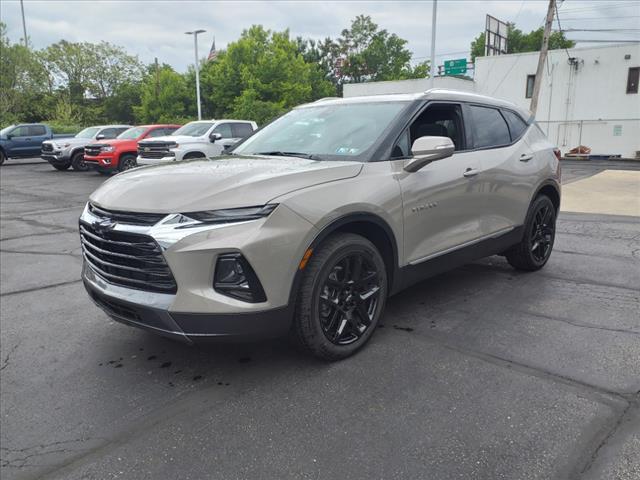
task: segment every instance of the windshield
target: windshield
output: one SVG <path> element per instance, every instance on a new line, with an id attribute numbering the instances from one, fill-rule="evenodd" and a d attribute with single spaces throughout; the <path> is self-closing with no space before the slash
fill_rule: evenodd
<path id="1" fill-rule="evenodd" d="M 324 160 L 357 160 L 378 140 L 380 136 L 402 110 L 407 106 L 408 102 L 370 102 L 366 103 L 347 103 L 306 107 L 293 110 L 270 124 L 252 136 L 234 150 L 233 154 L 299 154 Z"/>
<path id="2" fill-rule="evenodd" d="M 75 137 L 78 138 L 88 139 L 93 138 L 100 129 L 100 127 L 89 127 L 79 132 Z"/>
<path id="3" fill-rule="evenodd" d="M 139 137 L 146 131 L 146 127 L 133 127 L 123 132 L 123 133 L 117 136 L 118 139 L 135 139 Z"/>
<path id="4" fill-rule="evenodd" d="M 185 125 L 175 131 L 172 135 L 180 135 L 196 137 L 200 136 L 205 135 L 208 130 L 213 126 L 213 122 L 193 122 Z"/>
<path id="5" fill-rule="evenodd" d="M 10 132 L 15 126 L 16 125 L 10 125 L 10 126 L 3 128 L 5 129 L 0 130 L 0 135 L 4 136 Z"/>

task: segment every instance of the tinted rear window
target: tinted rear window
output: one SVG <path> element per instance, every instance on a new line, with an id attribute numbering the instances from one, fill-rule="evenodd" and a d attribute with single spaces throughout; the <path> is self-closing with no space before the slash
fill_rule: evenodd
<path id="1" fill-rule="evenodd" d="M 503 110 L 502 112 L 508 124 L 511 135 L 512 142 L 521 137 L 523 133 L 527 128 L 528 126 L 524 120 L 518 115 L 508 110 Z"/>
<path id="2" fill-rule="evenodd" d="M 497 109 L 489 107 L 474 106 L 470 106 L 472 124 L 471 129 L 474 133 L 474 147 L 479 148 L 496 147 L 511 144 L 509 129 L 505 120 Z"/>

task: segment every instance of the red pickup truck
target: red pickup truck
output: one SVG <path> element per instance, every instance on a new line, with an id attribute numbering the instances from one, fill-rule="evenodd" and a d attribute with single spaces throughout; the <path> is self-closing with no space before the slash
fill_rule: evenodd
<path id="1" fill-rule="evenodd" d="M 181 126 L 179 125 L 165 124 L 167 125 L 147 125 L 134 127 L 130 128 L 122 133 L 115 139 L 109 140 L 105 140 L 89 144 L 84 147 L 84 158 L 86 165 L 102 174 L 127 170 L 136 166 L 137 146 L 138 141 L 151 138 L 170 135 Z"/>

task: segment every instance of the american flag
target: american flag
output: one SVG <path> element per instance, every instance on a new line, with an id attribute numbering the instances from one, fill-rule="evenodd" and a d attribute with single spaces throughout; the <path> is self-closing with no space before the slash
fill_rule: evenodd
<path id="1" fill-rule="evenodd" d="M 209 53 L 207 59 L 207 61 L 215 61 L 217 57 L 218 53 L 216 50 L 215 41 L 215 36 Z"/>

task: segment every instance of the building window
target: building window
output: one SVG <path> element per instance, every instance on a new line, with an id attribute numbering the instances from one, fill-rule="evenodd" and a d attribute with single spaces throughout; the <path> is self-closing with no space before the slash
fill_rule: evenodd
<path id="1" fill-rule="evenodd" d="M 632 67 L 634 68 L 629 68 L 628 73 L 627 85 L 626 94 L 638 94 L 638 86 L 640 74 L 640 67 Z"/>
<path id="2" fill-rule="evenodd" d="M 532 98 L 534 87 L 535 79 L 535 75 L 527 75 L 526 83 L 526 87 L 525 98 Z"/>

